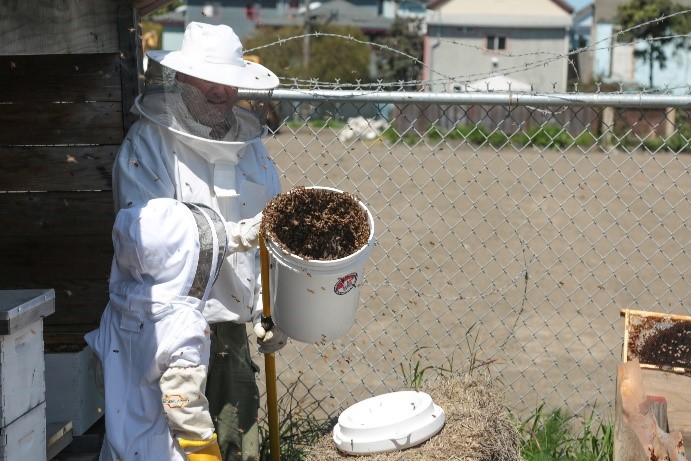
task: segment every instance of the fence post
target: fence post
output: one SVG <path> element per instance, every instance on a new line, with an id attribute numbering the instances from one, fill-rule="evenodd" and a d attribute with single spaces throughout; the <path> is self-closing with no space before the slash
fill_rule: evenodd
<path id="1" fill-rule="evenodd" d="M 614 107 L 604 107 L 602 115 L 602 124 L 601 129 L 603 136 L 602 136 L 604 147 L 610 147 L 612 143 L 612 136 L 614 128 Z"/>
<path id="2" fill-rule="evenodd" d="M 665 109 L 665 116 L 662 128 L 664 138 L 666 139 L 670 137 L 674 134 L 675 130 L 676 120 L 676 109 L 673 107 L 669 107 Z"/>

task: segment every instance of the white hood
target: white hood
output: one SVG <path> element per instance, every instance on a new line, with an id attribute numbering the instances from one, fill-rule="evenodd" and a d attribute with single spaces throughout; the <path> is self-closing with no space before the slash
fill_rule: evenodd
<path id="1" fill-rule="evenodd" d="M 168 198 L 151 199 L 145 206 L 123 209 L 117 215 L 112 234 L 115 256 L 112 264 L 110 280 L 110 299 L 113 307 L 122 312 L 128 312 L 137 316 L 144 315 L 150 318 L 160 317 L 176 305 L 185 305 L 200 310 L 208 297 L 224 256 L 227 243 L 224 225 L 220 217 L 208 207 L 184 203 Z"/>

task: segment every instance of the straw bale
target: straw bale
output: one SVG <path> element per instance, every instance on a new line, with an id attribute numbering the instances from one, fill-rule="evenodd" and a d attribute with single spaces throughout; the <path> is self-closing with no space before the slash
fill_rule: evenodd
<path id="1" fill-rule="evenodd" d="M 496 381 L 486 376 L 463 375 L 445 379 L 426 385 L 421 391 L 428 392 L 436 404 L 444 410 L 446 419 L 445 424 L 440 432 L 419 446 L 399 451 L 358 456 L 349 455 L 338 451 L 333 441 L 331 432 L 327 434 L 308 450 L 306 461 L 355 461 L 361 459 L 365 461 L 421 461 L 434 460 L 457 461 L 520 461 L 519 438 L 517 430 L 510 420 L 503 402 L 503 391 Z"/>

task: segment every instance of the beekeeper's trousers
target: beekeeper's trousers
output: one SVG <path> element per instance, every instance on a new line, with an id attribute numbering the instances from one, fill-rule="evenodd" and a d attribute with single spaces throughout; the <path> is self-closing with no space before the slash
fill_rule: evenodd
<path id="1" fill-rule="evenodd" d="M 260 370 L 251 360 L 247 335 L 245 325 L 231 322 L 222 322 L 211 325 L 211 349 L 206 391 L 211 416 L 215 426 L 222 455 L 224 461 L 254 461 L 259 459 L 259 437 L 257 421 L 259 402 L 259 394 L 256 382 L 256 373 Z"/>

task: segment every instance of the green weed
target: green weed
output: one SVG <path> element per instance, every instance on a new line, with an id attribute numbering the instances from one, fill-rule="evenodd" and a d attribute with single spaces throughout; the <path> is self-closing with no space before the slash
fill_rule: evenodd
<path id="1" fill-rule="evenodd" d="M 320 419 L 314 416 L 320 406 L 320 402 L 312 399 L 298 399 L 295 395 L 295 390 L 299 381 L 296 381 L 278 401 L 279 413 L 279 433 L 280 457 L 281 461 L 301 461 L 305 459 L 309 448 L 320 440 L 323 436 L 331 431 L 337 421 L 337 418 L 324 418 Z M 260 461 L 270 461 L 270 434 L 267 426 L 259 425 L 260 439 Z"/>
<path id="2" fill-rule="evenodd" d="M 613 426 L 602 422 L 596 424 L 593 414 L 579 422 L 575 416 L 570 416 L 560 409 L 556 409 L 546 414 L 544 402 L 538 406 L 534 412 L 525 419 L 516 424 L 521 438 L 521 454 L 525 461 L 555 461 L 559 460 L 574 461 L 611 461 L 613 457 Z"/>

